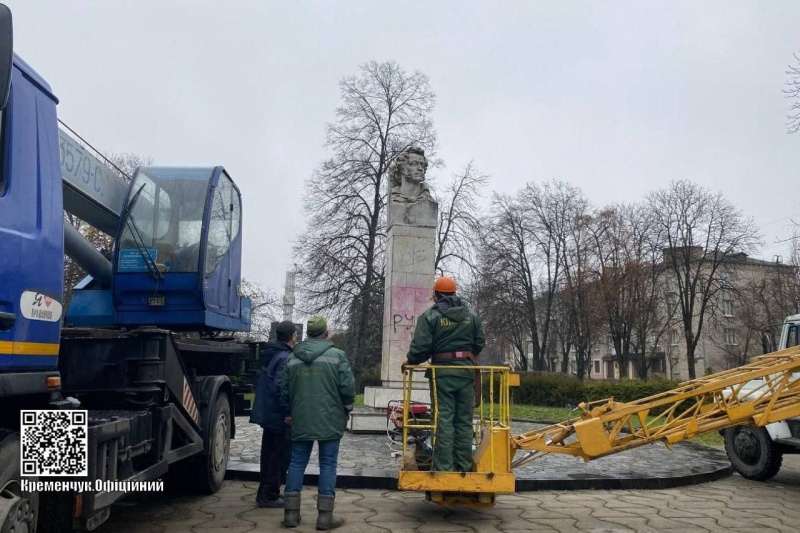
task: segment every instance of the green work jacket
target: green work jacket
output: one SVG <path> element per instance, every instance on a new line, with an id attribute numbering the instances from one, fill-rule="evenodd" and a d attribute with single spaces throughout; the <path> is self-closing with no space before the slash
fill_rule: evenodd
<path id="1" fill-rule="evenodd" d="M 355 392 L 355 380 L 346 353 L 334 347 L 333 341 L 313 338 L 297 344 L 286 363 L 281 391 L 281 406 L 285 415 L 291 415 L 291 439 L 297 441 L 315 440 L 320 441 L 342 439 L 349 413 L 353 407 Z"/>
<path id="2" fill-rule="evenodd" d="M 448 296 L 439 301 L 419 317 L 407 357 L 410 364 L 417 365 L 429 359 L 433 354 L 456 351 L 470 351 L 477 357 L 485 346 L 485 338 L 481 320 L 473 310 L 463 304 L 460 298 L 453 296 Z M 436 377 L 449 375 L 473 379 L 473 372 L 439 369 Z M 442 363 L 443 366 L 470 366 L 474 364 L 468 358 Z M 431 377 L 428 372 L 425 377 Z"/>

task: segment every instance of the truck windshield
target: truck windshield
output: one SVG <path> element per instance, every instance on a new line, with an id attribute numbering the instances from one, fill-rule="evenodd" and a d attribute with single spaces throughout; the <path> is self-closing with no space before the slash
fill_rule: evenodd
<path id="1" fill-rule="evenodd" d="M 162 272 L 198 272 L 202 224 L 208 185 L 211 175 L 211 169 L 171 168 L 140 168 L 132 182 L 126 210 L 126 218 L 120 238 L 117 272 L 148 272 L 148 266 L 143 254 L 147 253 Z"/>

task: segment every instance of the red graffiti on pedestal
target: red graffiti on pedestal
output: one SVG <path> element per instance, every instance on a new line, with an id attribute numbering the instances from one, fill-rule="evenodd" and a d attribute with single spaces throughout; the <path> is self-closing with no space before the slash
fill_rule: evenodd
<path id="1" fill-rule="evenodd" d="M 418 318 L 430 305 L 430 288 L 408 287 L 397 286 L 392 288 L 391 299 L 391 313 L 392 340 L 403 342 L 406 346 L 410 345 L 417 323 Z"/>

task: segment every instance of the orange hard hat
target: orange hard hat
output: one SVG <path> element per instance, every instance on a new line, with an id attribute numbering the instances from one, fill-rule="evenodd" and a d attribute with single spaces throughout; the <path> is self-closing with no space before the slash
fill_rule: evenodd
<path id="1" fill-rule="evenodd" d="M 434 291 L 442 293 L 455 293 L 457 289 L 454 280 L 450 277 L 439 277 L 435 282 L 433 289 Z"/>

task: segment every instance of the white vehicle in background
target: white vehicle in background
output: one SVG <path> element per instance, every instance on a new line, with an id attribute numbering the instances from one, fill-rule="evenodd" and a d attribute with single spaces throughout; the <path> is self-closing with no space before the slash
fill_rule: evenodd
<path id="1" fill-rule="evenodd" d="M 725 429 L 721 432 L 724 437 L 726 453 L 734 469 L 743 477 L 754 480 L 763 481 L 770 479 L 779 472 L 784 454 L 800 454 L 800 418 L 792 418 L 762 427 L 752 426 L 737 426 Z M 787 317 L 783 324 L 777 351 L 800 345 L 800 314 Z M 754 390 L 764 385 L 764 380 L 754 380 L 743 390 Z M 766 339 L 764 346 L 765 353 L 773 351 L 770 340 Z M 792 374 L 792 383 L 800 379 L 800 372 Z"/>

